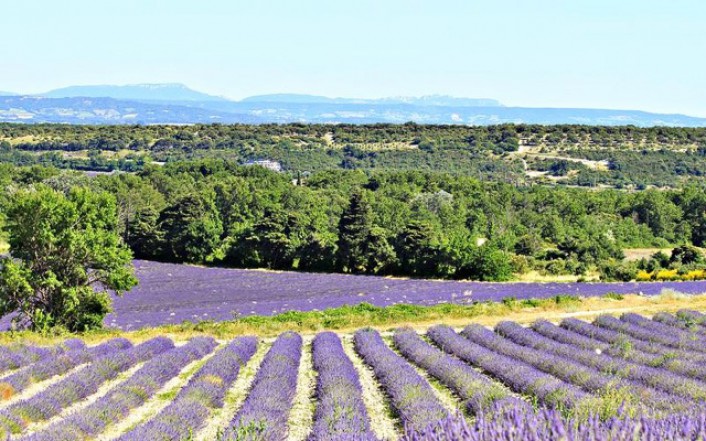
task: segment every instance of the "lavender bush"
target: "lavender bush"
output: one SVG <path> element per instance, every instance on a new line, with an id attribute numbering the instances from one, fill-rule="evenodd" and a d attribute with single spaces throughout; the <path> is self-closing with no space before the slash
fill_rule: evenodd
<path id="1" fill-rule="evenodd" d="M 706 358 L 701 354 L 682 350 L 662 344 L 643 340 L 624 333 L 620 331 L 599 326 L 576 319 L 570 318 L 562 320 L 560 327 L 564 328 L 588 337 L 597 339 L 610 344 L 627 352 L 634 350 L 634 349 L 671 359 L 687 360 L 696 363 L 706 363 Z"/>
<path id="2" fill-rule="evenodd" d="M 407 432 L 400 441 L 586 441 L 659 441 L 663 440 L 678 441 L 703 441 L 706 437 L 706 414 L 677 414 L 658 419 L 647 416 L 633 417 L 626 415 L 619 415 L 607 420 L 602 420 L 595 416 L 583 420 L 567 419 L 556 410 L 544 410 L 533 412 L 520 408 L 502 411 L 491 411 L 478 417 L 470 425 L 465 419 L 455 416 L 435 423 L 422 432 Z"/>
<path id="3" fill-rule="evenodd" d="M 459 335 L 446 325 L 438 325 L 428 329 L 427 334 L 432 341 L 444 350 L 467 362 L 479 367 L 491 375 L 497 378 L 515 391 L 532 397 L 541 404 L 562 409 L 576 409 L 585 404 L 593 401 L 590 395 L 573 385 L 563 381 L 556 377 L 540 371 L 526 363 L 500 354 L 475 343 Z"/>
<path id="4" fill-rule="evenodd" d="M 272 441 L 285 439 L 287 432 L 287 423 L 296 390 L 298 373 L 302 348 L 302 337 L 292 332 L 287 332 L 280 335 L 271 347 L 257 372 L 251 389 L 242 407 L 222 437 L 222 439 L 244 441 L 251 440 Z"/>
<path id="5" fill-rule="evenodd" d="M 621 319 L 602 316 L 593 324 L 566 318 L 560 326 L 541 320 L 526 328 L 512 322 L 500 322 L 493 331 L 478 325 L 468 325 L 460 335 L 444 325 L 431 327 L 426 334 L 433 344 L 409 328 L 396 329 L 392 337 L 395 352 L 375 330 L 360 330 L 354 334 L 354 348 L 374 373 L 405 433 L 402 440 L 478 440 L 569 441 L 706 440 L 706 353 L 694 348 L 703 345 L 699 312 L 681 310 L 677 315 L 657 314 L 653 320 L 627 314 Z M 134 347 L 125 339 L 116 339 L 88 349 L 79 340 L 55 347 L 12 346 L 0 349 L 22 353 L 21 357 L 44 357 L 4 377 L 23 390 L 31 384 L 63 373 L 79 364 L 89 364 L 30 397 L 0 406 L 0 437 L 36 441 L 92 440 L 155 395 L 168 380 L 178 375 L 188 363 L 203 358 L 217 346 L 212 338 L 197 337 L 177 348 L 168 338 L 158 338 Z M 122 441 L 143 440 L 194 440 L 216 408 L 220 407 L 243 365 L 255 352 L 257 341 L 250 336 L 235 339 L 209 358 L 163 410 L 118 438 Z M 317 373 L 315 413 L 308 441 L 375 441 L 362 396 L 360 380 L 336 333 L 323 332 L 315 337 L 312 344 L 313 365 Z M 226 440 L 286 440 L 302 349 L 302 338 L 294 333 L 284 333 L 275 341 L 258 371 L 245 402 L 220 438 Z M 450 389 L 474 418 L 466 421 L 461 414 L 451 417 L 428 383 L 410 362 Z M 143 360 L 145 365 L 92 403 L 79 410 L 65 412 L 77 402 L 96 393 L 101 385 Z M 31 434 L 31 423 L 50 420 L 50 424 Z M 515 397 L 501 382 L 523 397 Z"/>
<path id="6" fill-rule="evenodd" d="M 596 338 L 592 338 L 553 324 L 545 320 L 539 320 L 532 325 L 532 329 L 538 333 L 559 342 L 578 347 L 585 350 L 607 354 L 613 357 L 620 358 L 651 367 L 660 367 L 681 375 L 701 380 L 706 382 L 706 365 L 678 358 L 666 352 L 659 355 L 642 351 L 633 347 L 632 340 L 619 335 L 614 338 L 610 337 L 606 338 L 616 344 L 610 344 Z M 596 328 L 602 332 L 613 332 Z"/>
<path id="7" fill-rule="evenodd" d="M 573 360 L 565 355 L 555 355 L 550 352 L 535 349 L 519 345 L 510 341 L 479 325 L 469 325 L 460 333 L 465 337 L 476 343 L 523 361 L 544 372 L 554 375 L 563 380 L 581 387 L 587 391 L 597 395 L 601 398 L 600 408 L 593 411 L 599 413 L 603 416 L 613 414 L 620 406 L 626 406 L 632 412 L 639 410 L 646 411 L 652 410 L 669 411 L 684 407 L 684 400 L 668 393 L 651 388 L 639 383 L 604 373 L 593 367 L 586 366 Z M 522 328 L 529 333 L 533 331 Z"/>
<path id="8" fill-rule="evenodd" d="M 217 352 L 194 376 L 171 403 L 152 419 L 130 431 L 117 440 L 122 441 L 163 440 L 192 440 L 197 431 L 202 428 L 214 409 L 222 407 L 225 394 L 237 377 L 241 368 L 252 356 L 255 352 L 257 347 L 257 339 L 253 337 L 242 337 L 234 340 L 225 347 Z"/>
<path id="9" fill-rule="evenodd" d="M 76 412 L 69 415 L 64 419 L 22 439 L 29 441 L 70 441 L 78 439 L 88 439 L 103 432 L 108 425 L 118 422 L 132 410 L 142 404 L 170 379 L 176 376 L 187 364 L 208 354 L 216 346 L 212 338 L 195 338 L 182 346 L 170 349 L 158 355 L 144 364 L 135 374 L 92 404 Z M 163 342 L 169 347 L 169 343 Z"/>
<path id="10" fill-rule="evenodd" d="M 623 333 L 633 337 L 647 342 L 660 344 L 688 352 L 695 355 L 701 359 L 705 356 L 706 348 L 703 344 L 690 339 L 685 339 L 656 330 L 637 325 L 626 321 L 620 320 L 608 315 L 601 315 L 593 322 L 598 326 Z"/>
<path id="11" fill-rule="evenodd" d="M 32 364 L 6 377 L 0 381 L 0 399 L 7 400 L 28 387 L 34 383 L 46 380 L 54 376 L 63 374 L 75 367 L 107 355 L 121 351 L 132 346 L 128 340 L 121 338 L 116 338 L 102 344 L 89 348 L 76 343 L 71 344 L 76 348 L 48 356 L 39 363 Z"/>
<path id="12" fill-rule="evenodd" d="M 680 319 L 688 323 L 692 323 L 698 325 L 702 327 L 706 327 L 706 315 L 700 312 L 693 310 L 686 309 L 682 309 L 677 312 L 676 316 Z"/>
<path id="13" fill-rule="evenodd" d="M 20 433 L 31 422 L 45 421 L 58 414 L 65 408 L 78 401 L 96 392 L 101 385 L 137 363 L 142 362 L 173 347 L 173 343 L 167 337 L 158 337 L 124 351 L 114 352 L 102 356 L 86 368 L 67 377 L 45 389 L 32 397 L 15 403 L 0 411 L 0 421 L 8 426 L 13 433 Z"/>
<path id="14" fill-rule="evenodd" d="M 653 320 L 658 323 L 676 328 L 688 332 L 697 334 L 701 337 L 706 336 L 706 328 L 695 322 L 687 318 L 678 316 L 669 313 L 661 312 L 653 315 Z"/>
<path id="15" fill-rule="evenodd" d="M 493 406 L 497 403 L 504 403 L 508 406 L 520 406 L 529 404 L 521 400 L 511 397 L 507 390 L 492 381 L 459 359 L 443 352 L 424 341 L 414 330 L 407 328 L 402 328 L 395 331 L 393 339 L 395 346 L 402 355 L 423 369 L 453 391 L 462 399 L 469 412 L 475 414 Z"/>
<path id="16" fill-rule="evenodd" d="M 10 346 L 0 346 L 0 374 L 37 362 L 70 350 L 77 350 L 85 348 L 85 344 L 80 339 L 69 339 L 61 344 L 51 347 L 41 347 L 30 345 L 19 344 Z"/>
<path id="17" fill-rule="evenodd" d="M 362 389 L 357 372 L 352 363 L 345 353 L 339 337 L 334 332 L 324 332 L 317 335 L 312 342 L 312 353 L 314 367 L 318 375 L 316 391 L 317 405 L 314 417 L 314 423 L 309 437 L 310 441 L 322 441 L 359 439 L 374 440 L 375 437 L 371 430 L 368 415 L 362 397 Z"/>
<path id="18" fill-rule="evenodd" d="M 703 346 L 706 342 L 706 338 L 698 333 L 696 329 L 692 330 L 684 330 L 655 321 L 634 313 L 626 313 L 621 315 L 620 320 L 624 322 L 629 323 L 660 333 L 677 338 L 689 344 L 694 343 L 701 344 L 700 352 L 706 352 L 706 347 Z"/>
<path id="19" fill-rule="evenodd" d="M 641 387 L 646 385 L 670 393 L 699 401 L 706 401 L 706 383 L 681 376 L 664 369 L 654 368 L 629 362 L 621 358 L 612 357 L 604 354 L 557 342 L 519 324 L 507 321 L 499 323 L 496 327 L 497 332 L 515 343 L 562 357 L 575 361 L 609 375 L 636 381 L 641 384 L 631 384 L 628 388 L 631 394 L 638 394 L 641 399 L 655 395 L 651 390 Z M 673 404 L 685 404 L 682 400 L 672 399 Z"/>
<path id="20" fill-rule="evenodd" d="M 434 393 L 429 383 L 417 373 L 413 367 L 402 358 L 396 354 L 386 345 L 377 331 L 367 329 L 357 331 L 354 336 L 354 343 L 355 349 L 367 365 L 371 367 L 376 377 L 390 398 L 391 404 L 400 417 L 404 425 L 411 430 L 421 430 L 433 422 L 448 416 L 448 412 Z"/>

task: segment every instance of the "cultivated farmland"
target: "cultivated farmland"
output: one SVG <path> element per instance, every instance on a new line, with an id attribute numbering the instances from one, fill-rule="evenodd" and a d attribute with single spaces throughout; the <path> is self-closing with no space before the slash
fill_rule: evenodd
<path id="1" fill-rule="evenodd" d="M 131 330 L 152 326 L 181 323 L 186 320 L 193 322 L 206 321 L 222 321 L 250 315 L 272 315 L 293 311 L 317 311 L 365 302 L 377 306 L 404 305 L 469 304 L 488 301 L 498 302 L 508 298 L 523 299 L 544 299 L 559 296 L 600 297 L 608 293 L 657 295 L 668 289 L 687 294 L 706 294 L 706 281 L 674 282 L 558 283 L 495 283 L 401 279 L 367 276 L 211 268 L 136 260 L 135 265 L 140 285 L 127 295 L 114 300 L 115 313 L 106 317 L 106 325 L 124 330 Z M 10 320 L 5 319 L 0 324 L 7 328 Z"/>
<path id="2" fill-rule="evenodd" d="M 394 439 L 417 440 L 601 440 L 664 439 L 697 440 L 706 437 L 706 316 L 694 310 L 681 310 L 675 314 L 660 313 L 651 318 L 629 312 L 615 317 L 603 314 L 591 322 L 569 317 L 557 323 L 539 319 L 528 326 L 505 320 L 491 328 L 472 323 L 460 329 L 441 324 L 419 331 L 404 327 L 382 332 L 367 328 L 350 333 L 321 332 L 303 335 L 287 331 L 272 339 L 241 336 L 224 340 L 201 335 L 186 339 L 157 336 L 138 342 L 119 337 L 88 345 L 74 338 L 49 347 L 18 343 L 0 347 L 0 427 L 12 439 L 43 441 L 86 439 L 111 440 L 373 440 Z"/>

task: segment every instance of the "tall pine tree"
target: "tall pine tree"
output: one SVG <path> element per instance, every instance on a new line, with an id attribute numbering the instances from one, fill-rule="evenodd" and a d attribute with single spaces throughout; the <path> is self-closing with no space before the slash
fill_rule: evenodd
<path id="1" fill-rule="evenodd" d="M 356 273 L 378 273 L 392 265 L 396 261 L 394 250 L 387 241 L 384 229 L 375 226 L 372 208 L 364 192 L 357 192 L 352 195 L 349 205 L 343 213 L 339 222 L 339 233 L 337 259 L 338 265 L 342 271 Z"/>

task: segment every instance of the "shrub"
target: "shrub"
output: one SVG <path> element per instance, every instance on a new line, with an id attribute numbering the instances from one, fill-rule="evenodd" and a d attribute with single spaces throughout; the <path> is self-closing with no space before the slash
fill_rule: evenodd
<path id="1" fill-rule="evenodd" d="M 689 271 L 680 277 L 684 280 L 701 280 L 706 279 L 706 270 L 702 269 L 696 269 L 698 270 L 693 270 Z"/>
<path id="2" fill-rule="evenodd" d="M 638 272 L 634 263 L 624 262 L 619 262 L 614 260 L 610 260 L 599 267 L 600 276 L 601 280 L 612 281 L 628 281 L 636 279 Z"/>
<path id="3" fill-rule="evenodd" d="M 679 280 L 680 278 L 677 270 L 668 270 L 664 269 L 658 271 L 653 276 L 655 280 L 662 281 L 672 281 Z"/>

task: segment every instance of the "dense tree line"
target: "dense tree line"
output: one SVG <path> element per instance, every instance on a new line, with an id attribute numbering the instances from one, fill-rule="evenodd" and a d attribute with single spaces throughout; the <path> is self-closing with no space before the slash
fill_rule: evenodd
<path id="1" fill-rule="evenodd" d="M 599 269 L 608 276 L 616 272 L 626 247 L 663 247 L 673 245 L 706 245 L 706 191 L 698 183 L 676 190 L 648 190 L 634 193 L 609 189 L 592 191 L 576 188 L 513 185 L 500 182 L 484 182 L 469 176 L 417 171 L 328 170 L 295 177 L 257 167 L 243 167 L 225 160 L 204 160 L 145 167 L 141 172 L 93 177 L 41 167 L 25 168 L 3 167 L 0 182 L 4 189 L 44 184 L 65 193 L 78 186 L 111 193 L 117 201 L 119 234 L 138 257 L 168 261 L 206 263 L 240 267 L 254 267 L 446 278 L 469 278 L 483 280 L 508 280 L 513 274 L 534 270 L 551 274 L 585 274 Z"/>

